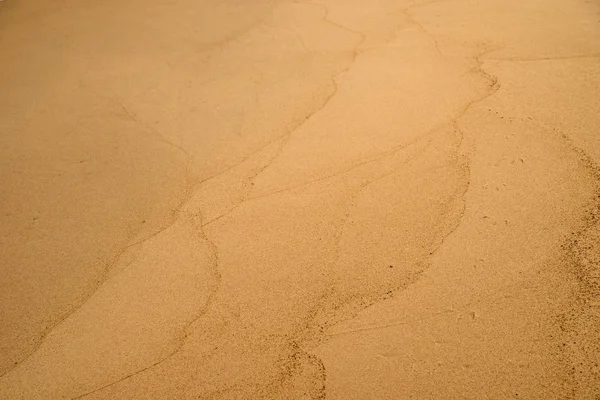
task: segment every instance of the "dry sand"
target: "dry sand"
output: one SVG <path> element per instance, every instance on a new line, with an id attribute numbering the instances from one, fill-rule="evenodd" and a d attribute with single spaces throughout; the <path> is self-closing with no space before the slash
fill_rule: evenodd
<path id="1" fill-rule="evenodd" d="M 275 1 L 203 0 L 50 1 L 12 0 L 0 2 L 0 399 L 600 399 L 600 4 L 582 0 L 371 0 Z"/>

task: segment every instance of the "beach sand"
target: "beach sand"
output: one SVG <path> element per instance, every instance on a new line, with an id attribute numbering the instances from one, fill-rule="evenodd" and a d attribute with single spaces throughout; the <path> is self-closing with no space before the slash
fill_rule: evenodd
<path id="1" fill-rule="evenodd" d="M 600 4 L 586 0 L 280 1 L 60 1 L 6 0 L 0 8 L 0 399 L 599 399 L 600 390 Z"/>

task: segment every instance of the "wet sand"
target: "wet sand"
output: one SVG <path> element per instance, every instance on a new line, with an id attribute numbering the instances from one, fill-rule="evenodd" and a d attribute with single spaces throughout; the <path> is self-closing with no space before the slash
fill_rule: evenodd
<path id="1" fill-rule="evenodd" d="M 515 1 L 324 1 L 306 2 L 170 1 L 39 2 L 8 0 L 0 4 L 0 398 L 13 399 L 597 399 L 600 395 L 600 4 L 584 0 Z"/>

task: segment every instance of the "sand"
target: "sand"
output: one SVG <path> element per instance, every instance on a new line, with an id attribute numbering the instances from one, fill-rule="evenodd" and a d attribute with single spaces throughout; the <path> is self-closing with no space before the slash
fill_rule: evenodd
<path id="1" fill-rule="evenodd" d="M 0 6 L 0 399 L 600 399 L 600 4 L 583 0 L 289 1 L 60 1 L 6 0 Z"/>

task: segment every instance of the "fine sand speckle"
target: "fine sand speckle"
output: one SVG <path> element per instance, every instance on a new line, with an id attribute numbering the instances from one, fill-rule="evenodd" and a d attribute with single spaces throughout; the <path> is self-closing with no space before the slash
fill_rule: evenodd
<path id="1" fill-rule="evenodd" d="M 600 7 L 592 2 L 555 0 L 545 2 L 444 0 L 316 1 L 140 1 L 85 3 L 69 0 L 45 5 L 29 1 L 4 1 L 0 7 L 0 264 L 0 398 L 13 399 L 439 399 L 597 399 L 600 395 L 600 104 Z"/>

